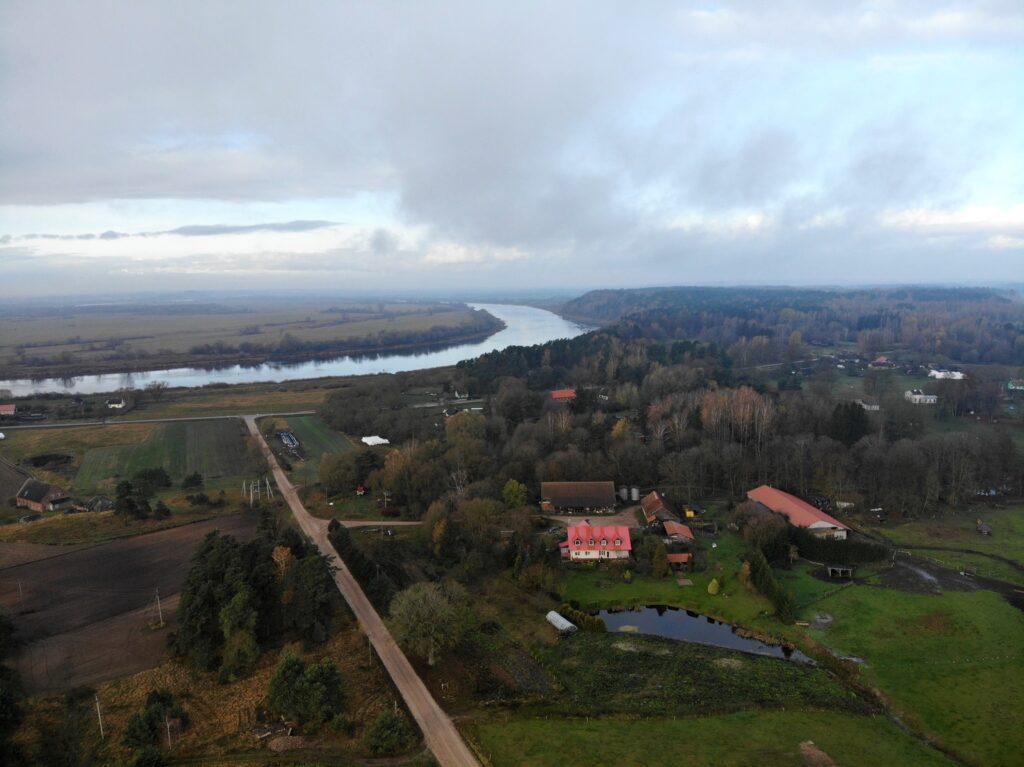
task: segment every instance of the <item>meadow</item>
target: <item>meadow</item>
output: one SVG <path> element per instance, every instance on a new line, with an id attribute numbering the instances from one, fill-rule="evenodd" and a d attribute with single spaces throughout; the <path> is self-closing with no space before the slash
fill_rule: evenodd
<path id="1" fill-rule="evenodd" d="M 597 764 L 630 767 L 673 763 L 714 767 L 745 767 L 755 763 L 764 767 L 800 767 L 831 762 L 810 761 L 800 747 L 809 740 L 837 763 L 848 767 L 884 765 L 948 765 L 949 761 L 900 730 L 883 716 L 866 716 L 803 708 L 788 708 L 783 711 L 747 711 L 710 716 L 646 718 L 534 718 L 498 714 L 481 717 L 466 725 L 468 734 L 495 767 L 572 767 Z"/>

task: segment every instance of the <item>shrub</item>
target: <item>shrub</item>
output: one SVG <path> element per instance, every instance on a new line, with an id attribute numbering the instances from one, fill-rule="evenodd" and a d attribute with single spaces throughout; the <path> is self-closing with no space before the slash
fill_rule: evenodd
<path id="1" fill-rule="evenodd" d="M 406 717 L 393 711 L 384 711 L 373 723 L 367 731 L 364 740 L 365 746 L 370 753 L 376 756 L 383 756 L 397 754 L 411 747 L 416 739 L 416 734 Z"/>
<path id="2" fill-rule="evenodd" d="M 142 713 L 135 713 L 127 721 L 122 739 L 125 745 L 132 748 L 144 747 L 152 744 L 156 736 L 156 732 L 151 718 Z"/>
<path id="3" fill-rule="evenodd" d="M 710 595 L 717 595 L 720 590 L 720 585 L 718 579 L 714 578 L 708 585 L 707 590 Z"/>
<path id="4" fill-rule="evenodd" d="M 159 750 L 151 746 L 148 746 L 137 752 L 128 764 L 128 767 L 167 767 L 166 760 Z"/>

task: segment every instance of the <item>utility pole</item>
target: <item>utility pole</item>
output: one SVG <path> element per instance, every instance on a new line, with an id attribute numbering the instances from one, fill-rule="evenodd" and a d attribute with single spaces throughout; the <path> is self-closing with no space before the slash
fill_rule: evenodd
<path id="1" fill-rule="evenodd" d="M 158 610 L 159 622 L 159 626 L 162 627 L 164 626 L 164 621 L 162 615 L 162 608 L 159 594 L 159 590 L 157 587 L 156 592 L 156 602 Z"/>
<path id="2" fill-rule="evenodd" d="M 94 694 L 95 705 L 100 729 L 101 739 L 105 739 L 104 729 L 99 700 L 98 699 L 98 694 Z"/>
<path id="3" fill-rule="evenodd" d="M 19 599 L 19 603 L 23 604 L 24 598 L 23 593 L 22 582 L 20 578 L 18 579 Z"/>
<path id="4" fill-rule="evenodd" d="M 168 716 L 167 716 L 166 709 L 164 715 L 165 720 L 165 724 L 167 737 L 168 749 L 172 746 L 170 729 Z"/>

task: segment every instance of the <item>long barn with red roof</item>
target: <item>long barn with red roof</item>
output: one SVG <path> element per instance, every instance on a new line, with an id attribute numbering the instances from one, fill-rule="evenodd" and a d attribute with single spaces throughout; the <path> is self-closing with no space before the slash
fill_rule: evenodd
<path id="1" fill-rule="evenodd" d="M 747 498 L 770 511 L 784 516 L 791 525 L 808 529 L 812 533 L 820 537 L 830 537 L 841 540 L 845 540 L 849 531 L 848 527 L 829 515 L 795 496 L 767 485 L 762 485 L 748 492 Z"/>

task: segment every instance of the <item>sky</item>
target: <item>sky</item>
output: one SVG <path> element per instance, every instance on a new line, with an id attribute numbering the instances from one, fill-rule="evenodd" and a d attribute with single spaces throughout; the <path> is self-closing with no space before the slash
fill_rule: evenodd
<path id="1" fill-rule="evenodd" d="M 348 2 L 4 0 L 0 5 L 0 294 L 69 294 L 191 289 L 309 289 L 333 291 L 562 290 L 680 284 L 1024 283 L 1024 4 L 1020 0 L 871 2 L 812 0 L 717 2 Z"/>

